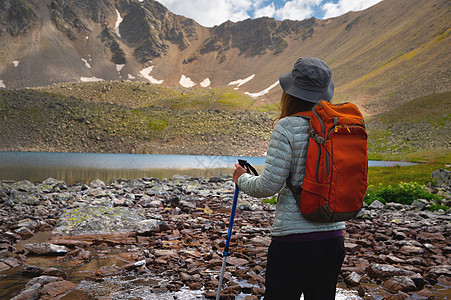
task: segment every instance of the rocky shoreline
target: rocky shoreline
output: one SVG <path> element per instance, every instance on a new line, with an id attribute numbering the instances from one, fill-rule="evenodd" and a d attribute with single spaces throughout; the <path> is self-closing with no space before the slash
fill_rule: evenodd
<path id="1" fill-rule="evenodd" d="M 89 184 L 66 185 L 62 180 L 48 179 L 41 183 L 0 181 L 0 256 L 1 298 L 14 299 L 124 299 L 112 290 L 101 295 L 86 287 L 92 284 L 107 286 L 119 278 L 126 278 L 130 282 L 137 278 L 159 278 L 149 289 L 149 295 L 159 295 L 161 299 L 206 299 L 215 298 L 234 189 L 230 176 L 212 177 L 208 179 L 184 176 L 175 176 L 171 179 L 146 178 L 130 180 L 118 179 L 105 183 L 97 179 Z M 426 210 L 428 203 L 416 201 L 410 206 L 391 203 L 384 205 L 378 201 L 363 208 L 356 219 L 348 222 L 344 234 L 347 253 L 339 280 L 341 286 L 354 292 L 353 299 L 445 299 L 451 286 L 451 245 L 450 240 L 451 214 L 442 210 L 431 212 Z M 229 257 L 221 299 L 260 299 L 264 292 L 264 278 L 267 248 L 270 242 L 270 232 L 275 206 L 240 193 L 231 246 L 233 255 Z M 45 241 L 23 241 L 44 232 L 51 232 Z M 18 273 L 22 282 L 11 289 L 10 276 Z M 83 270 L 93 262 L 98 262 L 90 271 Z M 136 295 L 134 299 L 155 299 L 150 297 L 141 298 Z"/>

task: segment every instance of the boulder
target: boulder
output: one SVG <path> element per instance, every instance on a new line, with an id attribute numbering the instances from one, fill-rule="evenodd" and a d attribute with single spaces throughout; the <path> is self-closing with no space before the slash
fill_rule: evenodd
<path id="1" fill-rule="evenodd" d="M 371 203 L 368 208 L 374 210 L 378 210 L 383 208 L 384 206 L 384 204 L 378 200 L 376 200 Z"/>
<path id="2" fill-rule="evenodd" d="M 402 291 L 407 292 L 416 291 L 416 286 L 413 280 L 407 276 L 396 276 L 384 282 L 383 287 L 387 290 L 394 293 L 397 292 Z"/>
<path id="3" fill-rule="evenodd" d="M 366 270 L 369 276 L 377 278 L 387 278 L 397 276 L 406 276 L 413 275 L 416 273 L 415 272 L 404 269 L 398 268 L 390 265 L 384 264 L 371 264 L 370 266 L 366 268 Z"/>
<path id="4" fill-rule="evenodd" d="M 121 274 L 123 271 L 122 269 L 116 266 L 103 266 L 96 270 L 95 275 L 101 277 L 109 276 L 113 276 Z"/>
<path id="5" fill-rule="evenodd" d="M 26 284 L 26 288 L 28 288 L 36 284 L 40 284 L 42 286 L 52 282 L 59 281 L 61 280 L 61 277 L 51 276 L 44 275 L 42 276 L 36 277 L 32 279 Z"/>
<path id="6" fill-rule="evenodd" d="M 16 296 L 10 299 L 13 300 L 35 300 L 40 299 L 41 292 L 40 291 L 42 286 L 38 283 L 35 284 L 23 290 Z"/>
<path id="7" fill-rule="evenodd" d="M 70 251 L 67 247 L 53 244 L 51 243 L 31 243 L 29 244 L 25 244 L 23 247 L 32 254 L 37 255 L 64 255 Z"/>
<path id="8" fill-rule="evenodd" d="M 46 284 L 41 290 L 41 295 L 40 300 L 54 299 L 58 299 L 62 296 L 66 294 L 70 291 L 74 289 L 77 285 L 69 281 L 63 280 L 59 281 L 57 281 Z"/>

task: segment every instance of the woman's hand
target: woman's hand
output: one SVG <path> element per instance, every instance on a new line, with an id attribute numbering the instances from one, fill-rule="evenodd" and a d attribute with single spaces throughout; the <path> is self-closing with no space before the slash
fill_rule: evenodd
<path id="1" fill-rule="evenodd" d="M 246 169 L 241 166 L 240 164 L 236 163 L 235 166 L 235 170 L 233 172 L 233 179 L 236 184 L 238 184 L 238 179 L 242 174 L 247 173 Z"/>

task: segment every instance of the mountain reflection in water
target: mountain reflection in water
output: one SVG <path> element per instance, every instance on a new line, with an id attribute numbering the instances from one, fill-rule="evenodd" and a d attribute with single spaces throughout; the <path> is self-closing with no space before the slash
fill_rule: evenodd
<path id="1" fill-rule="evenodd" d="M 245 159 L 259 171 L 263 169 L 265 157 L 212 156 L 192 155 L 131 154 L 91 153 L 30 152 L 0 152 L 0 180 L 11 180 L 18 181 L 27 179 L 33 182 L 40 182 L 48 178 L 53 178 L 63 180 L 68 184 L 83 183 L 88 183 L 95 179 L 107 181 L 113 178 L 123 178 L 128 179 L 148 177 L 163 178 L 169 178 L 177 174 L 198 177 L 209 177 L 221 175 L 230 175 L 238 159 Z M 369 161 L 369 166 L 393 166 L 398 165 L 403 166 L 412 165 L 412 163 L 406 162 L 378 161 Z"/>

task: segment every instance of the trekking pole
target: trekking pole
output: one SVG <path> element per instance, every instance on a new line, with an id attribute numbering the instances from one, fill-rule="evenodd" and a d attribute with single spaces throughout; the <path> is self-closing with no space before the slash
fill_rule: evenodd
<path id="1" fill-rule="evenodd" d="M 231 213 L 226 241 L 223 253 L 223 260 L 217 293 L 216 300 L 219 300 L 222 287 L 223 279 L 226 265 L 227 257 L 231 254 L 229 251 L 229 247 L 231 239 L 233 224 L 237 203 L 238 196 L 239 192 L 239 189 L 237 185 L 235 185 L 235 190 Z M 257 171 L 245 160 L 238 159 L 240 165 L 248 171 L 252 170 L 252 171 L 257 177 L 258 175 Z"/>

